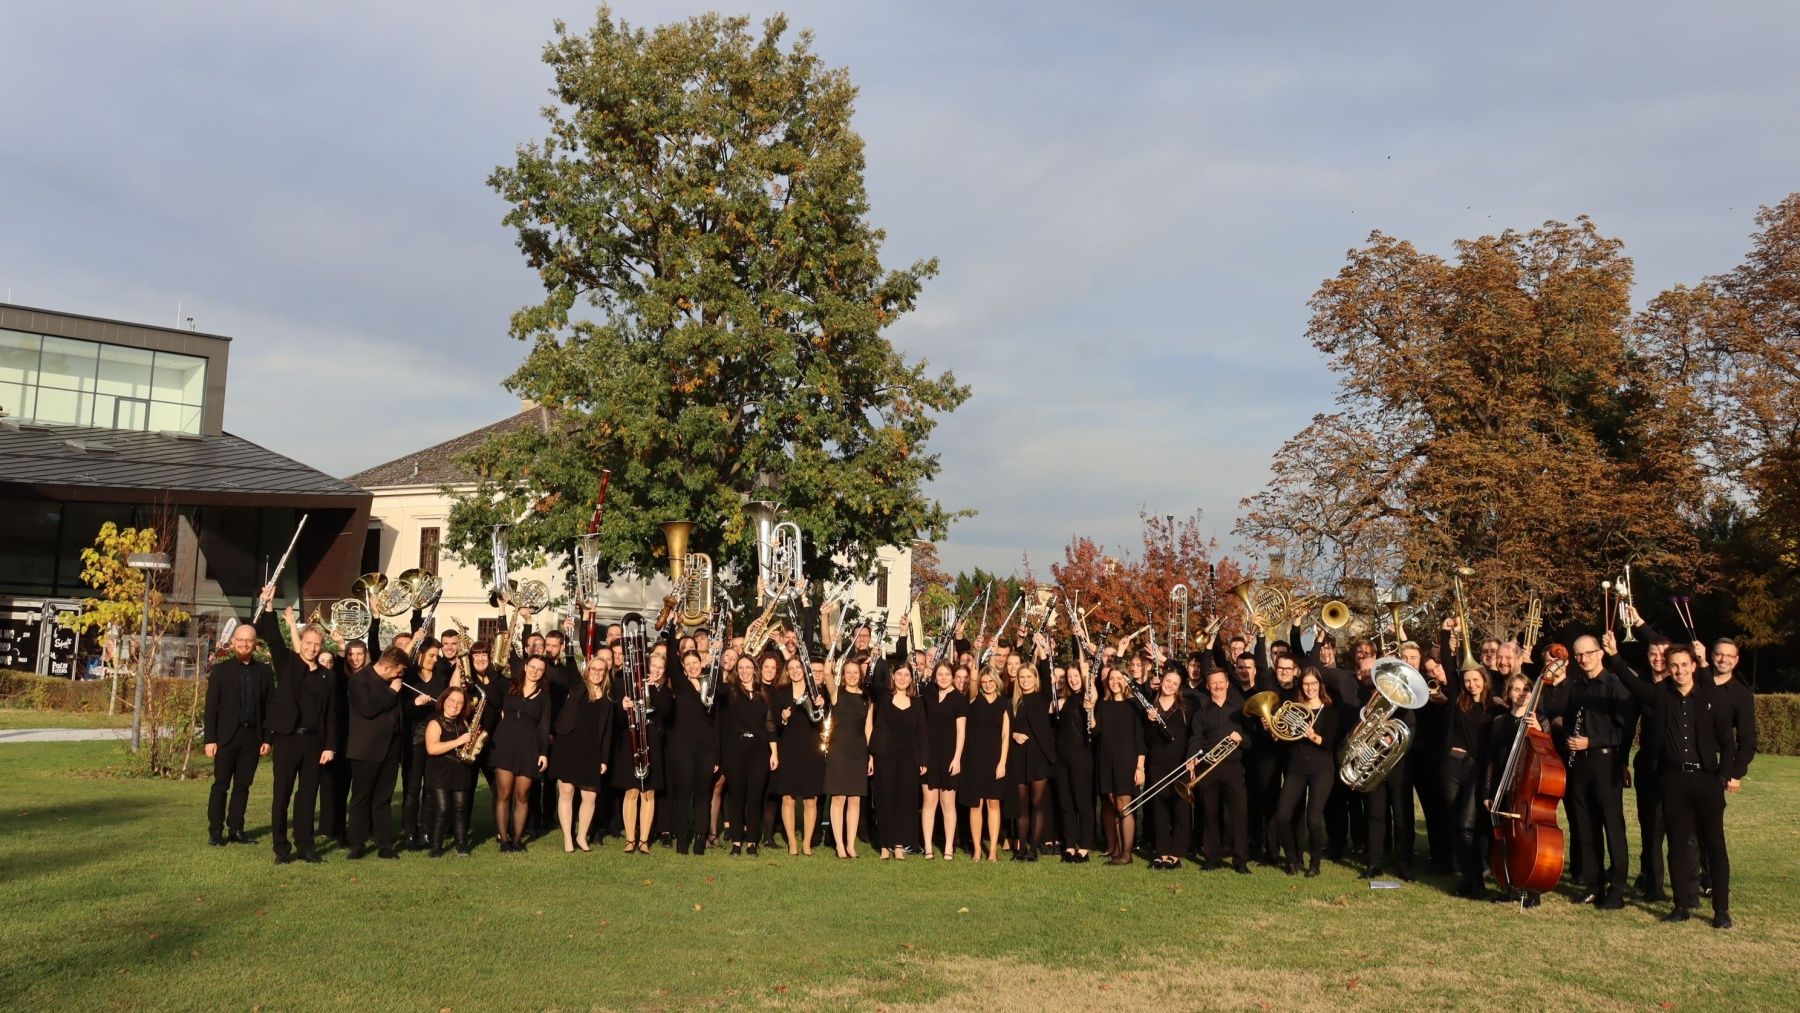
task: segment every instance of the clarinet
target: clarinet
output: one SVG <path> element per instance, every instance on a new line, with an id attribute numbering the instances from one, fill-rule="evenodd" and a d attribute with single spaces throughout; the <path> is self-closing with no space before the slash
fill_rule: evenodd
<path id="1" fill-rule="evenodd" d="M 1141 706 L 1166 739 L 1173 741 L 1173 734 L 1154 702 L 1145 695 L 1137 683 L 1129 678 L 1125 679 L 1130 693 L 1138 705 Z"/>
<path id="2" fill-rule="evenodd" d="M 806 646 L 804 631 L 800 623 L 791 597 L 787 604 L 790 627 L 794 630 L 796 651 L 803 670 L 803 689 L 805 696 L 805 709 L 809 720 L 817 724 L 825 718 L 824 710 L 815 702 L 815 698 L 820 695 L 820 690 L 811 670 L 809 653 Z"/>

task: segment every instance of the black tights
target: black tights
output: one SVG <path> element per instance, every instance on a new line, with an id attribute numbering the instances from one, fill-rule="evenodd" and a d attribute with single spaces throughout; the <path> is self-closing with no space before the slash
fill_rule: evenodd
<path id="1" fill-rule="evenodd" d="M 1050 810 L 1048 803 L 1049 783 L 1047 779 L 1039 779 L 1017 785 L 1017 813 L 1015 825 L 1015 834 L 1021 847 L 1028 847 L 1034 851 L 1045 841 L 1049 833 Z"/>
<path id="2" fill-rule="evenodd" d="M 436 787 L 430 789 L 434 815 L 431 838 L 431 846 L 434 854 L 442 852 L 446 846 L 447 833 L 453 833 L 454 845 L 459 852 L 466 852 L 469 847 L 469 835 L 470 815 L 473 792 L 469 789 L 456 790 Z"/>
<path id="3" fill-rule="evenodd" d="M 1104 795 L 1103 826 L 1106 832 L 1107 853 L 1115 861 L 1129 860 L 1133 847 L 1136 823 L 1135 815 L 1128 815 L 1123 812 L 1131 803 L 1132 795 Z"/>
<path id="4" fill-rule="evenodd" d="M 533 777 L 503 770 L 496 770 L 495 816 L 500 839 L 517 844 L 522 841 L 529 815 Z"/>

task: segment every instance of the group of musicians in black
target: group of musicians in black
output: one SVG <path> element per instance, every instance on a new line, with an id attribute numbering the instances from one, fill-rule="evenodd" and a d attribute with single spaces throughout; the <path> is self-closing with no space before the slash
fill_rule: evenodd
<path id="1" fill-rule="evenodd" d="M 1374 694 L 1375 644 L 1354 640 L 1344 665 L 1328 631 L 1316 627 L 1310 649 L 1296 624 L 1285 640 L 1216 640 L 1177 660 L 1157 650 L 1076 643 L 1066 665 L 1043 632 L 1020 644 L 951 641 L 940 657 L 905 644 L 881 655 L 864 625 L 841 656 L 799 651 L 794 629 L 776 634 L 762 654 L 671 631 L 649 649 L 641 693 L 624 684 L 619 626 L 600 627 L 588 652 L 576 624 L 534 633 L 525 612 L 519 637 L 464 644 L 457 631 L 400 633 L 380 648 L 378 619 L 366 639 L 336 642 L 317 624 L 298 625 L 290 608 L 285 639 L 274 612 L 235 631 L 207 686 L 204 746 L 216 769 L 209 810 L 210 843 L 244 842 L 246 796 L 260 755 L 273 755 L 272 837 L 276 863 L 319 862 L 318 837 L 334 838 L 351 859 L 413 850 L 470 855 L 476 778 L 488 782 L 498 851 L 523 852 L 531 839 L 559 827 L 564 851 L 585 851 L 616 830 L 629 853 L 648 854 L 656 843 L 693 856 L 721 846 L 753 856 L 779 832 L 789 854 L 808 855 L 828 837 L 838 858 L 856 858 L 864 841 L 884 859 L 1036 860 L 1046 852 L 1080 864 L 1101 848 L 1107 864 L 1176 869 L 1188 858 L 1248 875 L 1252 861 L 1315 877 L 1325 861 L 1362 859 L 1366 878 L 1415 878 L 1416 808 L 1425 816 L 1429 868 L 1456 877 L 1460 896 L 1484 897 L 1495 786 L 1520 722 L 1548 731 L 1567 765 L 1568 870 L 1580 902 L 1623 908 L 1630 860 L 1621 798 L 1629 785 L 1636 793 L 1641 848 L 1636 893 L 1646 903 L 1674 897 L 1668 920 L 1682 921 L 1709 893 L 1716 927 L 1731 926 L 1724 800 L 1738 790 L 1756 749 L 1753 695 L 1736 678 L 1737 644 L 1672 643 L 1629 612 L 1645 653 L 1627 660 L 1612 632 L 1575 637 L 1566 666 L 1526 657 L 1518 643 L 1487 640 L 1476 664 L 1456 672 L 1450 620 L 1436 644 L 1400 643 L 1395 654 L 1427 677 L 1430 703 L 1395 713 L 1412 731 L 1409 753 L 1372 791 L 1351 791 L 1337 775 L 1339 747 Z M 1285 740 L 1245 712 L 1244 700 L 1266 690 L 1305 709 L 1305 734 Z M 1132 799 L 1185 764 L 1189 774 L 1206 769 L 1191 798 L 1163 790 L 1134 812 Z M 1536 906 L 1539 897 L 1504 889 L 1495 898 Z M 820 617 L 820 642 L 837 642 L 829 613 Z M 647 742 L 627 733 L 640 706 Z M 391 813 L 397 783 L 403 805 L 398 829 Z M 1539 674 L 1544 682 L 1534 711 L 1526 705 Z M 254 660 L 259 637 L 273 664 Z"/>

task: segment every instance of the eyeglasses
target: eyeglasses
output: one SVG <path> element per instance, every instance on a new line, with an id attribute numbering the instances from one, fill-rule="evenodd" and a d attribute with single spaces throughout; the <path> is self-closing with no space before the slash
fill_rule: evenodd
<path id="1" fill-rule="evenodd" d="M 1589 651 L 1578 651 L 1574 653 L 1577 658 L 1588 657 L 1604 653 L 1601 649 L 1596 649 Z"/>

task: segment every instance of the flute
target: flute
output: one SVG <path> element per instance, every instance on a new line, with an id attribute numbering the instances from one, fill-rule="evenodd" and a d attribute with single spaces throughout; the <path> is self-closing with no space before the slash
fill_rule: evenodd
<path id="1" fill-rule="evenodd" d="M 285 552 L 278 562 L 266 585 L 273 587 L 277 583 L 282 572 L 289 559 L 309 515 L 303 514 L 298 523 L 295 531 Z M 253 613 L 252 626 L 256 623 L 265 610 L 266 606 L 259 595 L 256 607 Z"/>

